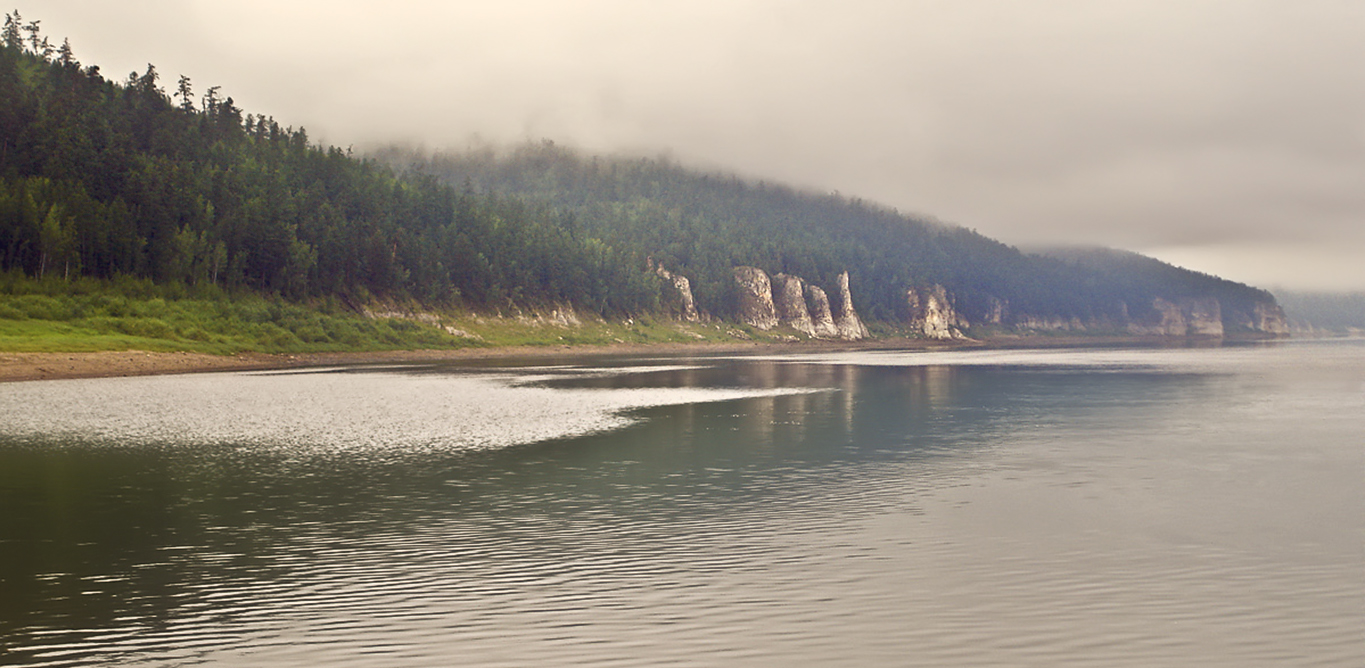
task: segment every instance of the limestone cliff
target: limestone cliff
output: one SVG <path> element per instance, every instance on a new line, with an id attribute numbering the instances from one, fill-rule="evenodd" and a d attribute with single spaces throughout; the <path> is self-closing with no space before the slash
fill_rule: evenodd
<path id="1" fill-rule="evenodd" d="M 1175 337 L 1194 336 L 1207 336 L 1220 337 L 1224 335 L 1221 307 L 1217 299 L 1212 297 L 1184 299 L 1177 303 L 1158 297 L 1153 300 L 1150 315 L 1128 323 L 1128 331 L 1133 334 L 1142 335 Z"/>
<path id="2" fill-rule="evenodd" d="M 804 281 L 799 277 L 779 273 L 772 277 L 773 290 L 772 297 L 779 325 L 787 326 L 810 336 L 815 335 L 815 328 L 803 292 Z"/>
<path id="3" fill-rule="evenodd" d="M 1000 325 L 1004 323 L 1007 317 L 1008 309 L 1008 302 L 992 296 L 987 298 L 988 303 L 987 310 L 983 318 L 983 324 L 992 325 Z"/>
<path id="4" fill-rule="evenodd" d="M 938 284 L 922 289 L 909 288 L 906 292 L 906 302 L 909 310 L 911 327 L 928 338 L 939 339 L 965 338 L 959 327 L 966 326 L 967 322 L 955 309 L 952 300 L 943 286 Z"/>
<path id="5" fill-rule="evenodd" d="M 1276 336 L 1289 336 L 1290 332 L 1288 320 L 1281 306 L 1273 302 L 1257 302 L 1254 308 L 1252 316 L 1252 329 L 1255 331 Z"/>
<path id="6" fill-rule="evenodd" d="M 688 322 L 698 322 L 700 318 L 691 289 L 689 279 L 684 276 L 670 272 L 660 263 L 655 270 L 657 274 L 666 281 L 671 288 L 671 294 L 665 294 L 666 302 L 672 302 L 676 305 L 677 315 L 681 320 Z"/>
<path id="7" fill-rule="evenodd" d="M 762 330 L 769 330 L 779 325 L 772 297 L 771 283 L 767 274 L 758 268 L 746 266 L 734 267 L 733 273 L 738 287 L 738 308 L 740 321 Z"/>
<path id="8" fill-rule="evenodd" d="M 1225 334 L 1220 303 L 1214 296 L 1194 299 L 1185 299 L 1180 302 L 1182 314 L 1186 322 L 1186 336 L 1221 337 Z"/>
<path id="9" fill-rule="evenodd" d="M 1139 319 L 1129 323 L 1128 328 L 1129 332 L 1136 335 L 1163 336 L 1184 336 L 1187 331 L 1186 323 L 1179 306 L 1165 299 L 1158 297 L 1153 300 L 1150 313 Z"/>
<path id="10" fill-rule="evenodd" d="M 814 285 L 807 285 L 806 293 L 812 324 L 812 336 L 819 338 L 834 338 L 839 336 L 839 331 L 834 321 L 828 297 L 824 290 Z"/>
<path id="11" fill-rule="evenodd" d="M 837 310 L 834 315 L 834 322 L 840 338 L 848 340 L 857 340 L 869 337 L 870 333 L 860 320 L 852 302 L 848 271 L 840 272 L 837 279 L 839 294 L 839 302 Z"/>

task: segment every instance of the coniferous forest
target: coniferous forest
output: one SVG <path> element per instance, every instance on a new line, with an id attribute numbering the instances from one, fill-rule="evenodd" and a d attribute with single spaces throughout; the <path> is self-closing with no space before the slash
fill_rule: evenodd
<path id="1" fill-rule="evenodd" d="M 432 307 L 499 313 L 564 305 L 602 318 L 658 313 L 666 296 L 651 260 L 691 279 L 699 308 L 722 319 L 735 316 L 733 267 L 744 265 L 793 274 L 825 287 L 848 270 L 856 308 L 872 321 L 895 322 L 906 318 L 906 288 L 943 285 L 969 320 L 977 320 L 1003 301 L 1015 312 L 1054 318 L 1123 320 L 1158 298 L 1212 297 L 1242 310 L 1274 298 L 1260 290 L 1136 256 L 1031 255 L 964 229 L 913 217 L 869 202 L 688 169 L 664 159 L 584 156 L 544 141 L 504 151 L 486 149 L 431 155 L 391 149 L 369 158 L 312 142 L 305 131 L 240 108 L 220 87 L 198 87 L 187 76 L 165 77 L 153 66 L 112 81 L 95 65 L 82 64 L 67 41 L 58 46 L 17 12 L 6 16 L 0 55 L 0 271 L 36 279 L 141 279 L 153 283 L 258 295 L 299 303 L 328 298 L 358 308 L 375 300 L 409 300 Z"/>
<path id="2" fill-rule="evenodd" d="M 19 270 L 30 276 L 139 276 L 159 282 L 204 283 L 279 293 L 297 299 L 327 294 L 397 296 L 486 308 L 565 301 L 602 314 L 652 309 L 658 291 L 641 257 L 592 237 L 575 235 L 554 210 L 517 200 L 458 191 L 421 175 L 396 175 L 384 165 L 311 143 L 306 132 L 242 110 L 213 86 L 199 93 L 185 76 L 166 85 L 154 65 L 117 83 L 106 79 L 97 66 L 82 66 L 66 42 L 55 51 L 35 26 L 9 15 L 0 54 L 0 270 Z"/>

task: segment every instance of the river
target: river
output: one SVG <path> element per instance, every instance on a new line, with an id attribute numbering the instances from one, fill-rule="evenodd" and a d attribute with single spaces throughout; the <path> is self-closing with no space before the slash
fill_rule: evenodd
<path id="1" fill-rule="evenodd" d="M 1365 666 L 1365 342 L 1347 339 L 1211 347 L 872 352 L 769 356 L 596 357 L 12 383 L 0 387 L 0 664 L 41 666 L 817 665 L 832 666 Z"/>

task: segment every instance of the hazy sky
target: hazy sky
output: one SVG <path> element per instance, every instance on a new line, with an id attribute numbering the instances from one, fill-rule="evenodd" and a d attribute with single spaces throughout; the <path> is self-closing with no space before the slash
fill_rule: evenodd
<path id="1" fill-rule="evenodd" d="M 216 84 L 248 110 L 307 128 L 314 139 L 357 148 L 392 142 L 460 148 L 475 137 L 494 142 L 547 138 L 587 150 L 668 153 L 681 162 L 853 195 L 972 228 L 1012 244 L 1100 244 L 1144 252 L 1199 270 L 1267 287 L 1365 290 L 1365 3 L 1356 0 L 1098 1 L 1093 0 L 818 2 L 662 0 L 427 2 L 161 1 L 45 0 L 17 6 L 54 38 L 69 37 L 78 58 L 118 80 L 152 62 L 172 89 L 177 74 L 190 75 L 199 91 Z"/>

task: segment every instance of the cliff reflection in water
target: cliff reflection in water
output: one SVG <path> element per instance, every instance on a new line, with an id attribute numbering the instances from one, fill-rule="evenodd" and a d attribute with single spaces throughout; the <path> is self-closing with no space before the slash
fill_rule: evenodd
<path id="1" fill-rule="evenodd" d="M 0 636 L 6 660 L 54 666 L 125 662 L 149 665 L 224 664 L 432 665 L 454 656 L 481 665 L 626 661 L 646 655 L 662 662 L 808 661 L 846 665 L 891 664 L 914 654 L 935 665 L 975 665 L 1012 656 L 1022 638 L 1038 638 L 1037 657 L 1076 656 L 1067 639 L 1094 609 L 1049 606 L 1084 594 L 1159 611 L 1186 599 L 1147 585 L 1197 576 L 1203 594 L 1267 596 L 1338 619 L 1351 601 L 1318 585 L 1343 577 L 1336 567 L 1259 569 L 1219 546 L 1218 567 L 1237 570 L 1226 590 L 1202 565 L 1162 572 L 1169 544 L 1134 544 L 1136 531 L 1111 544 L 1071 543 L 1066 553 L 1048 554 L 1045 543 L 1015 545 L 997 557 L 999 528 L 965 533 L 943 501 L 990 484 L 1001 490 L 1037 467 L 1037 489 L 1053 489 L 1059 474 L 1076 475 L 1098 502 L 1129 510 L 1169 459 L 1187 476 L 1220 468 L 1178 460 L 1202 444 L 1189 435 L 1192 406 L 1204 421 L 1226 395 L 1236 406 L 1261 405 L 1271 383 L 1242 383 L 1225 371 L 1160 369 L 1120 352 L 1108 358 L 1027 356 L 967 365 L 937 356 L 798 360 L 701 358 L 564 360 L 520 366 L 461 365 L 14 385 L 0 401 L 16 418 L 0 429 Z M 473 447 L 511 433 L 556 433 L 550 425 L 508 433 L 497 410 L 462 417 L 465 405 L 490 400 L 522 402 L 535 416 L 579 415 L 595 430 L 495 447 Z M 1110 665 L 1162 663 L 1177 645 L 1117 623 L 1112 627 Z M 324 430 L 288 421 L 289 440 L 259 440 L 270 429 L 241 427 L 239 407 L 282 406 L 270 415 L 339 416 Z M 71 405 L 70 416 L 126 409 L 129 419 L 82 432 L 54 431 L 61 418 L 30 413 L 56 399 Z M 1021 530 L 1056 531 L 1041 514 L 1013 521 Z M 346 416 L 403 415 L 400 430 Z M 1127 576 L 1108 571 L 1118 554 L 1141 565 Z M 1243 435 L 1217 447 L 1217 459 L 1252 440 Z M 1108 480 L 1117 463 L 1135 467 L 1132 479 Z M 1315 638 L 1338 638 L 1331 622 L 1319 620 Z M 1069 591 L 1064 583 L 1090 574 L 1097 581 Z M 1161 443 L 1178 444 L 1177 456 L 1152 454 Z M 193 418 L 169 416 L 167 406 L 195 412 Z M 1256 638 L 1275 637 L 1258 621 Z M 624 419 L 591 416 L 619 409 Z"/>

